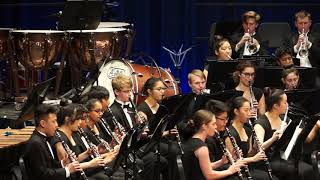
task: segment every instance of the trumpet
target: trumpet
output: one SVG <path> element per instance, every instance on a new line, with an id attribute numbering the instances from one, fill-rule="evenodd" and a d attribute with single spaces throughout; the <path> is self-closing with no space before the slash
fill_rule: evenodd
<path id="1" fill-rule="evenodd" d="M 307 57 L 309 53 L 308 51 L 307 44 L 308 38 L 305 32 L 304 27 L 302 30 L 303 40 L 300 44 L 299 50 L 298 51 L 298 55 L 302 58 L 303 58 Z"/>
<path id="2" fill-rule="evenodd" d="M 68 159 L 69 158 L 71 162 L 73 162 L 77 161 L 77 158 L 73 151 L 72 151 L 66 142 L 62 139 L 61 135 L 57 130 L 55 133 L 58 138 L 61 142 L 63 147 L 68 155 Z M 81 169 L 80 174 L 81 178 L 84 180 L 88 180 L 88 179 L 84 171 L 82 170 Z"/>
<path id="3" fill-rule="evenodd" d="M 249 28 L 248 30 L 248 35 L 249 33 L 250 37 L 249 41 L 246 42 L 248 42 L 247 49 L 250 54 L 250 55 L 254 54 L 258 52 L 258 48 L 256 44 L 253 42 L 254 38 L 253 39 L 253 34 L 249 32 Z"/>

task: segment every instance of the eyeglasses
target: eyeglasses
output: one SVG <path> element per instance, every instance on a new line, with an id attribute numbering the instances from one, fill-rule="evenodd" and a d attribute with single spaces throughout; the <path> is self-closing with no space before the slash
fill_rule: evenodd
<path id="1" fill-rule="evenodd" d="M 160 91 L 163 90 L 164 91 L 168 89 L 165 87 L 162 87 L 153 89 L 151 90 L 155 90 Z"/>
<path id="2" fill-rule="evenodd" d="M 228 121 L 229 119 L 229 117 L 223 118 L 217 117 L 215 118 L 223 121 Z"/>
<path id="3" fill-rule="evenodd" d="M 256 74 L 254 73 L 240 73 L 247 78 L 251 77 L 255 77 Z"/>

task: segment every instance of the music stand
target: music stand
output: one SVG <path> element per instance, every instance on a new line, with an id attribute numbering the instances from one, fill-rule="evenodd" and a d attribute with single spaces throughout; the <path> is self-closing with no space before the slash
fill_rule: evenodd
<path id="1" fill-rule="evenodd" d="M 261 88 L 266 87 L 272 87 L 279 88 L 283 86 L 283 84 L 281 81 L 282 74 L 283 68 L 278 66 L 264 66 L 266 67 L 257 69 L 257 75 L 255 80 L 255 84 L 256 86 Z M 303 88 L 314 88 L 315 86 L 316 77 L 317 73 L 317 68 L 313 67 L 310 68 L 306 67 L 294 67 L 299 71 L 300 77 L 300 81 L 303 85 Z"/>
<path id="2" fill-rule="evenodd" d="M 60 30 L 79 30 L 92 29 L 96 29 L 100 23 L 102 14 L 103 14 L 104 5 L 103 0 L 68 0 L 61 15 L 59 19 L 58 28 Z"/>
<path id="3" fill-rule="evenodd" d="M 273 158 L 278 157 L 280 151 L 286 149 L 295 131 L 296 127 L 301 119 L 303 120 L 304 126 L 303 130 L 302 131 L 299 135 L 291 151 L 291 153 L 289 157 L 294 156 L 292 155 L 295 151 L 297 155 L 298 154 L 303 151 L 301 149 L 304 142 L 310 132 L 317 121 L 318 121 L 319 117 L 314 115 L 309 117 L 302 115 L 301 115 L 299 119 L 299 121 L 292 121 L 288 126 L 283 133 L 281 137 L 276 143 L 276 144 L 273 149 L 273 153 L 270 158 Z M 297 162 L 299 158 L 294 157 Z"/>
<path id="4" fill-rule="evenodd" d="M 227 103 L 236 97 L 241 96 L 243 95 L 243 91 L 239 91 L 234 89 L 230 90 L 225 90 L 210 94 L 205 94 L 199 95 L 197 96 L 197 100 L 199 104 L 200 109 L 204 108 L 205 105 L 207 101 L 212 100 L 212 99 L 221 101 Z"/>
<path id="5" fill-rule="evenodd" d="M 128 173 L 129 173 L 127 169 L 128 168 L 128 164 L 127 160 L 129 155 L 130 154 L 132 149 L 131 144 L 133 140 L 132 141 L 132 136 L 136 133 L 135 131 L 137 130 L 133 129 L 130 129 L 124 138 L 122 142 L 120 147 L 119 152 L 114 162 L 110 171 L 109 171 L 105 173 L 110 177 L 119 169 L 120 165 L 124 162 L 124 166 L 123 167 L 125 171 L 125 179 L 129 178 L 128 177 Z M 136 165 L 134 164 L 132 164 L 132 166 Z"/>
<path id="6" fill-rule="evenodd" d="M 289 103 L 293 103 L 297 106 L 301 108 L 306 110 L 309 116 L 310 115 L 315 114 L 320 112 L 320 90 L 318 89 L 294 89 L 296 90 L 286 91 L 286 93 L 288 100 Z"/>
<path id="7" fill-rule="evenodd" d="M 41 103 L 44 99 L 46 95 L 48 90 L 51 83 L 55 77 L 53 77 L 34 86 L 29 94 L 26 102 L 24 105 L 18 118 L 15 122 L 13 123 L 17 125 L 28 120 L 32 119 L 34 114 L 34 109 L 35 109 L 37 105 L 41 104 Z"/>
<path id="8" fill-rule="evenodd" d="M 242 61 L 249 61 L 253 64 L 257 66 L 260 66 L 260 61 L 255 59 L 249 58 L 240 58 L 236 60 L 222 60 L 224 61 L 212 59 L 207 59 L 208 67 L 207 88 L 208 89 L 213 92 L 214 90 L 214 85 L 217 83 L 222 83 L 224 84 L 222 90 L 224 89 L 228 90 L 230 89 L 234 89 L 236 85 L 234 82 L 233 78 L 233 74 L 236 70 L 236 66 Z"/>

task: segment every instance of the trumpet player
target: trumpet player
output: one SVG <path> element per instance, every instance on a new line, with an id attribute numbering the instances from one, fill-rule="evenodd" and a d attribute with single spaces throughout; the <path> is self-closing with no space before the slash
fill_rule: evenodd
<path id="1" fill-rule="evenodd" d="M 260 15 L 258 14 L 254 11 L 246 11 L 242 16 L 242 31 L 234 33 L 231 37 L 233 44 L 233 50 L 236 54 L 235 58 L 240 58 L 244 56 L 245 55 L 266 55 L 267 53 L 266 47 L 265 43 L 261 43 L 261 38 L 256 30 L 258 26 L 258 24 L 260 20 Z"/>
<path id="2" fill-rule="evenodd" d="M 310 13 L 304 10 L 303 10 L 296 13 L 295 14 L 295 26 L 297 30 L 296 32 L 293 32 L 286 37 L 285 36 L 284 42 L 284 46 L 292 49 L 292 50 L 295 54 L 296 57 L 300 59 L 300 66 L 309 67 L 319 67 L 319 64 L 317 60 L 319 57 L 318 49 L 317 44 L 319 40 L 319 39 L 316 34 L 311 32 L 310 29 L 312 22 Z"/>

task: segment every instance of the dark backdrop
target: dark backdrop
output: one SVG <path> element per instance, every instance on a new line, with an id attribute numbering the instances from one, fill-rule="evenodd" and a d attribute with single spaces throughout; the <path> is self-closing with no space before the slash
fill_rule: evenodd
<path id="1" fill-rule="evenodd" d="M 165 46 L 169 48 L 178 50 L 183 43 L 185 49 L 193 45 L 192 51 L 187 54 L 185 61 L 182 66 L 181 74 L 182 84 L 182 88 L 184 92 L 188 91 L 187 82 L 187 74 L 191 69 L 198 68 L 203 68 L 208 49 L 208 40 L 211 23 L 222 20 L 239 20 L 242 13 L 248 10 L 256 10 L 262 17 L 262 22 L 266 22 L 273 21 L 277 22 L 285 21 L 290 22 L 293 28 L 293 15 L 296 11 L 304 9 L 312 13 L 314 23 L 319 22 L 320 14 L 320 2 L 316 0 L 261 0 L 257 1 L 251 0 L 233 1 L 221 0 L 217 1 L 211 0 L 118 0 L 119 6 L 111 8 L 114 15 L 112 18 L 117 21 L 123 21 L 133 23 L 136 34 L 134 45 L 134 51 L 141 51 L 154 57 L 158 64 L 163 67 L 170 67 L 175 75 L 175 70 L 168 54 L 160 47 Z M 52 17 L 48 18 L 47 15 L 53 14 L 63 9 L 65 0 L 1 0 L 0 5 L 0 27 L 9 27 L 25 29 L 55 29 L 55 23 L 56 19 Z"/>

